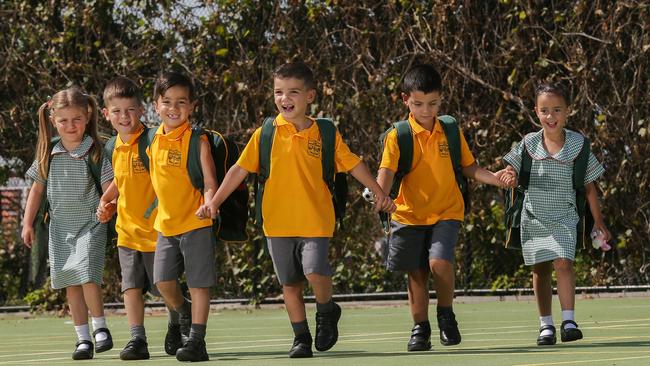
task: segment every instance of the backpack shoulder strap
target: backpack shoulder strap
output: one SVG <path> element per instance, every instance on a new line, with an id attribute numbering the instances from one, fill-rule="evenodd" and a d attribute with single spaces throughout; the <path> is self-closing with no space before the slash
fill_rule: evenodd
<path id="1" fill-rule="evenodd" d="M 255 223 L 262 228 L 263 221 L 262 212 L 262 200 L 264 192 L 264 185 L 270 174 L 270 158 L 275 129 L 273 117 L 266 117 L 262 124 L 259 145 L 259 172 L 256 177 L 255 194 Z"/>
<path id="2" fill-rule="evenodd" d="M 115 148 L 117 136 L 112 136 L 112 137 L 108 139 L 104 146 L 104 152 L 108 158 L 112 166 L 113 164 L 113 153 Z"/>
<path id="3" fill-rule="evenodd" d="M 577 210 L 580 218 L 584 217 L 585 213 L 586 193 L 584 182 L 586 174 L 590 152 L 590 142 L 588 138 L 584 137 L 584 138 L 582 147 L 574 162 L 573 169 L 573 188 L 577 191 L 576 200 Z"/>
<path id="4" fill-rule="evenodd" d="M 202 192 L 204 187 L 203 180 L 203 173 L 201 168 L 200 153 L 200 137 L 204 134 L 208 134 L 208 132 L 198 127 L 192 127 L 190 140 L 188 150 L 187 170 L 193 186 Z"/>
<path id="5" fill-rule="evenodd" d="M 150 128 L 145 126 L 145 130 L 140 137 L 138 144 L 138 155 L 146 170 L 149 171 L 149 158 L 146 151 L 151 144 L 156 134 L 157 128 Z"/>
<path id="6" fill-rule="evenodd" d="M 263 185 L 270 175 L 270 158 L 274 135 L 275 131 L 274 118 L 272 117 L 266 117 L 263 122 L 261 131 L 259 151 L 259 157 L 260 171 L 258 177 Z"/>
<path id="7" fill-rule="evenodd" d="M 400 153 L 396 175 L 400 175 L 400 179 L 411 171 L 413 159 L 413 140 L 411 128 L 408 120 L 403 120 L 393 124 L 393 125 L 397 132 L 397 140 Z"/>
<path id="8" fill-rule="evenodd" d="M 106 153 L 104 149 L 100 147 L 100 151 L 101 153 L 99 158 L 97 161 L 93 161 L 92 156 L 92 147 L 86 156 L 86 162 L 100 197 L 103 193 L 101 181 L 102 170 L 103 160 Z"/>
<path id="9" fill-rule="evenodd" d="M 316 119 L 321 137 L 321 158 L 323 179 L 332 193 L 334 186 L 335 164 L 335 153 L 336 131 L 336 127 L 331 119 L 321 118 Z"/>
<path id="10" fill-rule="evenodd" d="M 450 155 L 452 162 L 453 167 L 455 171 L 462 170 L 461 163 L 461 149 L 460 130 L 456 121 L 452 116 L 446 115 L 437 116 L 442 128 L 447 139 Z"/>
<path id="11" fill-rule="evenodd" d="M 532 164 L 532 159 L 526 148 L 525 144 L 522 148 L 521 159 L 521 165 L 518 178 L 518 187 L 524 191 L 528 188 L 530 179 L 530 175 Z"/>
<path id="12" fill-rule="evenodd" d="M 466 195 L 468 191 L 467 180 L 462 174 L 461 155 L 461 132 L 456 119 L 448 115 L 442 115 L 437 117 L 447 139 L 448 147 L 456 181 L 466 201 L 465 206 L 466 212 L 469 208 L 469 203 Z"/>

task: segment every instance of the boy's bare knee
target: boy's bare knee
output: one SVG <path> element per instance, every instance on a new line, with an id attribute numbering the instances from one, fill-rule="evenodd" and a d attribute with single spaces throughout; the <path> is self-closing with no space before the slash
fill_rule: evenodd
<path id="1" fill-rule="evenodd" d="M 331 284 L 332 280 L 330 276 L 327 276 L 315 273 L 311 273 L 306 275 L 305 276 L 310 284 L 315 284 L 313 283 L 322 284 Z"/>

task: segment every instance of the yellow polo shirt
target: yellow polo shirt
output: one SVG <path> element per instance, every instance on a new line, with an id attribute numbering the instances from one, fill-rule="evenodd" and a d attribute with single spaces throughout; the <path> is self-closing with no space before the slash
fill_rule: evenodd
<path id="1" fill-rule="evenodd" d="M 322 175 L 321 148 L 321 138 L 318 126 L 315 122 L 307 129 L 298 132 L 294 125 L 278 115 L 274 122 L 276 126 L 270 159 L 270 172 L 268 180 L 266 181 L 262 205 L 264 235 L 272 237 L 333 237 L 335 218 L 331 195 Z M 253 173 L 258 173 L 260 168 L 259 151 L 261 128 L 257 128 L 241 155 L 237 163 L 242 168 Z M 347 172 L 360 163 L 361 159 L 350 151 L 337 130 L 335 145 L 335 168 L 337 172 Z"/>
<path id="2" fill-rule="evenodd" d="M 199 207 L 204 204 L 204 196 L 192 185 L 187 168 L 187 162 L 191 131 L 190 123 L 186 122 L 168 133 L 164 133 L 163 124 L 159 127 L 147 152 L 150 157 L 150 172 L 152 185 L 158 198 L 158 211 L 154 225 L 155 229 L 165 236 L 176 236 L 200 228 L 212 226 L 211 218 L 199 219 L 195 214 Z M 207 141 L 206 136 L 201 136 L 201 139 Z"/>
<path id="3" fill-rule="evenodd" d="M 123 141 L 118 134 L 112 157 L 112 164 L 114 172 L 114 180 L 120 193 L 117 204 L 117 213 L 116 230 L 118 234 L 117 245 L 142 252 L 151 252 L 155 251 L 157 232 L 154 228 L 154 221 L 156 217 L 157 209 L 153 211 L 148 219 L 144 217 L 147 210 L 156 198 L 148 172 L 139 158 L 138 142 L 144 131 L 142 126 L 127 143 Z"/>
<path id="4" fill-rule="evenodd" d="M 403 178 L 398 195 L 394 201 L 397 207 L 396 211 L 392 215 L 392 219 L 400 223 L 408 225 L 431 225 L 441 220 L 464 220 L 464 202 L 456 181 L 446 136 L 439 121 L 437 119 L 432 132 L 425 129 L 415 120 L 413 116 L 409 115 L 409 122 L 413 136 L 414 153 L 411 171 Z M 400 154 L 397 138 L 397 131 L 393 130 L 387 135 L 380 167 L 396 172 Z M 461 131 L 461 166 L 466 167 L 472 165 L 475 160 Z"/>

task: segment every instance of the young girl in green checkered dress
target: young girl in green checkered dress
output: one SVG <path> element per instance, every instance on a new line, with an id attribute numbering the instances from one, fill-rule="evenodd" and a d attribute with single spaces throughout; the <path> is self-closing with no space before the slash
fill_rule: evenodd
<path id="1" fill-rule="evenodd" d="M 533 266 L 533 287 L 539 310 L 541 326 L 537 345 L 551 345 L 556 343 L 556 332 L 551 313 L 552 295 L 551 276 L 554 268 L 556 273 L 558 295 L 562 310 L 561 341 L 566 342 L 582 339 L 582 334 L 574 319 L 575 289 L 575 277 L 573 269 L 577 239 L 577 226 L 579 219 L 576 209 L 575 191 L 573 187 L 573 164 L 580 151 L 585 140 L 582 135 L 564 128 L 569 112 L 569 100 L 567 92 L 560 84 L 543 84 L 536 88 L 535 111 L 542 127 L 540 131 L 529 134 L 504 157 L 509 174 L 519 174 L 522 153 L 525 149 L 532 159 L 529 186 L 525 196 L 521 219 L 521 234 L 522 252 L 525 264 Z M 594 182 L 605 170 L 590 151 L 585 179 L 587 201 L 595 222 L 593 230 L 601 230 L 606 242 L 611 236 L 603 220 L 598 199 L 598 192 Z"/>
<path id="2" fill-rule="evenodd" d="M 66 296 L 78 338 L 72 357 L 76 359 L 89 359 L 93 357 L 93 348 L 88 323 L 88 312 L 90 311 L 94 330 L 95 352 L 103 352 L 112 348 L 112 341 L 104 316 L 101 286 L 104 266 L 104 257 L 107 235 L 107 226 L 98 222 L 95 215 L 101 194 L 98 190 L 90 166 L 101 166 L 101 177 L 97 177 L 104 191 L 113 179 L 110 163 L 102 155 L 102 148 L 97 131 L 98 111 L 96 101 L 75 86 L 57 93 L 39 108 L 39 128 L 36 158 L 26 175 L 34 181 L 28 196 L 23 222 L 22 240 L 30 248 L 35 238 L 33 223 L 44 193 L 49 203 L 49 262 L 52 288 L 57 289 L 65 288 Z M 59 137 L 53 140 L 54 129 Z"/>

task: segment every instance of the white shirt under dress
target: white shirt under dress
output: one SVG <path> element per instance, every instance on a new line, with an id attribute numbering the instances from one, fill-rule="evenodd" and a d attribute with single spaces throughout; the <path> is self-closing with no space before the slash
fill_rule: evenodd
<path id="1" fill-rule="evenodd" d="M 581 134 L 565 129 L 565 142 L 561 150 L 554 155 L 549 154 L 543 143 L 543 130 L 526 135 L 503 159 L 520 173 L 522 148 L 526 150 L 532 159 L 529 186 L 525 196 L 521 218 L 521 234 L 522 252 L 525 264 L 530 265 L 550 261 L 559 258 L 574 260 L 577 237 L 576 227 L 579 220 L 576 208 L 575 192 L 572 181 L 574 161 L 581 150 L 584 139 Z M 604 173 L 604 168 L 590 151 L 584 183 L 591 183 Z"/>
<path id="2" fill-rule="evenodd" d="M 90 148 L 93 144 L 92 138 L 86 135 L 80 145 L 72 151 L 67 151 L 60 141 L 53 147 L 47 182 L 40 177 L 38 162 L 35 160 L 25 175 L 39 183 L 47 184 L 47 196 L 50 205 L 49 248 L 49 262 L 52 288 L 58 289 L 90 282 L 101 284 L 103 275 L 105 251 L 107 235 L 107 225 L 98 222 L 95 215 L 100 196 L 86 161 L 89 157 Z M 113 180 L 113 173 L 109 161 L 104 158 L 102 162 L 101 184 Z"/>

